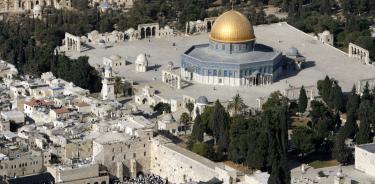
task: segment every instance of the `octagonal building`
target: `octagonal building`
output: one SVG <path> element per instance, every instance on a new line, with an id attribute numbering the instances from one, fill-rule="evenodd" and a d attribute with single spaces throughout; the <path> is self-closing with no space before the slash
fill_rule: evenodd
<path id="1" fill-rule="evenodd" d="M 185 80 L 189 80 L 204 84 L 234 86 L 253 86 L 270 84 L 278 78 L 282 72 L 283 58 L 282 53 L 262 44 L 254 42 L 256 39 L 252 25 L 248 18 L 238 11 L 231 10 L 224 13 L 216 19 L 213 25 L 212 30 L 209 36 L 209 44 L 194 45 L 182 54 L 181 69 L 181 75 Z"/>

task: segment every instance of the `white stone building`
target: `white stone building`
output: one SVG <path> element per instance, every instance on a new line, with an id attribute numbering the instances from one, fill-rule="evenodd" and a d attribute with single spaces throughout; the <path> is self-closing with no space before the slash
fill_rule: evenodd
<path id="1" fill-rule="evenodd" d="M 148 66 L 148 60 L 146 54 L 142 53 L 143 54 L 139 54 L 136 59 L 135 62 L 135 70 L 138 72 L 147 72 Z"/>
<path id="2" fill-rule="evenodd" d="M 178 129 L 179 125 L 171 113 L 164 113 L 160 120 L 158 120 L 158 130 L 162 131 L 166 131 L 174 135 L 178 135 L 179 131 Z"/>
<path id="3" fill-rule="evenodd" d="M 99 33 L 99 32 L 95 30 L 91 32 L 89 32 L 87 37 L 89 42 L 95 44 L 105 43 L 107 45 L 123 42 L 125 38 L 125 36 L 124 32 L 116 31 L 116 30 L 112 32 L 108 33 L 109 32 L 103 33 Z"/>
<path id="4" fill-rule="evenodd" d="M 57 165 L 58 166 L 49 166 L 47 167 L 47 171 L 52 174 L 52 175 L 55 179 L 56 184 L 80 184 L 84 183 L 84 184 L 88 183 L 95 184 L 109 184 L 109 175 L 104 171 L 100 171 L 99 166 L 98 164 L 86 164 L 82 163 L 84 164 L 71 165 L 65 166 L 66 165 L 61 166 Z"/>
<path id="5" fill-rule="evenodd" d="M 367 143 L 369 144 L 364 144 L 356 146 L 355 147 L 355 168 L 367 174 L 375 177 L 375 143 Z"/>
<path id="6" fill-rule="evenodd" d="M 102 81 L 102 88 L 101 93 L 103 101 L 104 100 L 114 100 L 115 98 L 114 88 L 115 86 L 115 80 L 112 74 L 112 69 L 110 66 L 106 66 L 105 68 L 104 75 Z"/>
<path id="7" fill-rule="evenodd" d="M 334 35 L 329 32 L 331 31 L 326 30 L 321 33 L 318 33 L 318 40 L 325 44 L 332 45 L 333 47 L 334 41 Z"/>

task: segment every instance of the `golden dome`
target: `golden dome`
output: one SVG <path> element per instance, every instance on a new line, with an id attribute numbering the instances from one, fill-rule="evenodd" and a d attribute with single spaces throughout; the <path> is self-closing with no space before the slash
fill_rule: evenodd
<path id="1" fill-rule="evenodd" d="M 251 23 L 248 18 L 241 13 L 237 11 L 233 10 L 231 10 L 224 13 L 217 18 L 214 23 L 211 31 L 210 38 L 211 40 L 219 42 L 228 43 L 239 43 L 251 41 L 255 39 L 255 37 L 253 27 Z"/>

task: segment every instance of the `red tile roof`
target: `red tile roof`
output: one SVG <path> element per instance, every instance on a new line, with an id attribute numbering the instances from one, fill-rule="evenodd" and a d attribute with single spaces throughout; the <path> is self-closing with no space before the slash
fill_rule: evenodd
<path id="1" fill-rule="evenodd" d="M 53 109 L 53 111 L 57 114 L 63 114 L 71 112 L 68 110 L 70 109 L 68 109 L 64 107 L 57 109 Z"/>

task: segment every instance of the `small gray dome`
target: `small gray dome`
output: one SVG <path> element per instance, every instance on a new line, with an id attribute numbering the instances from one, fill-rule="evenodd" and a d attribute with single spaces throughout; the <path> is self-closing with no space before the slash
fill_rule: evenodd
<path id="1" fill-rule="evenodd" d="M 110 59 L 115 61 L 120 59 L 122 58 L 118 55 L 112 55 L 111 54 Z"/>
<path id="2" fill-rule="evenodd" d="M 298 56 L 299 54 L 298 49 L 294 47 L 292 47 L 288 49 L 287 54 L 289 56 Z"/>
<path id="3" fill-rule="evenodd" d="M 197 103 L 204 104 L 208 104 L 208 100 L 207 97 L 203 96 L 201 96 L 197 99 Z"/>

